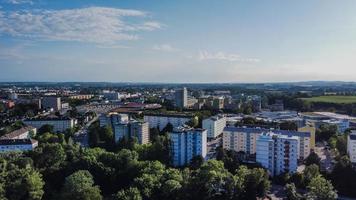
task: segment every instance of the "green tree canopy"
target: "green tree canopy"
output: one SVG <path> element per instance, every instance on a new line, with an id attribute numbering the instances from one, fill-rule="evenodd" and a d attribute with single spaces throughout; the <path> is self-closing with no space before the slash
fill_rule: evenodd
<path id="1" fill-rule="evenodd" d="M 63 199 L 80 200 L 101 200 L 102 198 L 99 187 L 94 185 L 93 177 L 92 176 L 89 172 L 90 171 L 82 170 L 74 173 L 66 178 L 61 194 Z"/>

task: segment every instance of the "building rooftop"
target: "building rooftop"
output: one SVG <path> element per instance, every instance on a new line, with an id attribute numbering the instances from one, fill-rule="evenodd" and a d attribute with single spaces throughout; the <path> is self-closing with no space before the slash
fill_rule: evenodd
<path id="1" fill-rule="evenodd" d="M 183 118 L 190 118 L 194 117 L 194 115 L 190 113 L 181 113 L 183 114 L 177 113 L 146 113 L 143 115 L 148 116 L 157 116 L 168 117 Z"/>
<path id="2" fill-rule="evenodd" d="M 175 128 L 174 128 L 172 132 L 173 133 L 184 133 L 189 131 L 193 131 L 202 132 L 206 130 L 207 129 L 197 128 L 192 128 L 188 126 L 180 126 Z"/>
<path id="3" fill-rule="evenodd" d="M 272 132 L 276 134 L 280 134 L 290 136 L 297 136 L 295 135 L 306 137 L 310 137 L 311 134 L 308 132 L 300 132 L 296 131 L 280 130 L 272 129 L 258 128 L 254 128 L 236 127 L 226 127 L 225 126 L 224 131 L 239 132 L 256 133 Z"/>
<path id="4" fill-rule="evenodd" d="M 25 133 L 34 129 L 36 128 L 30 126 L 26 126 L 26 127 L 21 128 L 6 134 L 0 137 L 0 140 L 9 139 L 11 139 L 19 136 Z"/>

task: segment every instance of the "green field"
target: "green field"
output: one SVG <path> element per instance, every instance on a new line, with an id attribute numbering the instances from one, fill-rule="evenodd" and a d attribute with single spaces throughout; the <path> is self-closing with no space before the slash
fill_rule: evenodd
<path id="1" fill-rule="evenodd" d="M 347 104 L 356 103 L 356 96 L 321 96 L 317 97 L 307 98 L 303 98 L 301 99 L 310 102 L 319 102 L 332 103 Z"/>

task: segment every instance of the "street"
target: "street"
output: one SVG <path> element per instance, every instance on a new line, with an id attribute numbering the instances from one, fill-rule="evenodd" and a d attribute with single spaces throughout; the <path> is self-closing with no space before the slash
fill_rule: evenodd
<path id="1" fill-rule="evenodd" d="M 315 148 L 315 152 L 321 159 L 321 170 L 324 171 L 331 172 L 333 168 L 333 162 L 332 164 L 333 157 L 332 159 L 331 153 L 329 149 L 329 147 L 327 147 L 326 143 L 317 143 Z"/>

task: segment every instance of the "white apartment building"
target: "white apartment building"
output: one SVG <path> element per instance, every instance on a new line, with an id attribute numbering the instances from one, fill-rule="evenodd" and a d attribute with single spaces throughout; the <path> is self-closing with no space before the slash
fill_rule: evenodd
<path id="1" fill-rule="evenodd" d="M 283 135 L 288 136 L 297 136 L 299 140 L 299 159 L 302 160 L 306 158 L 310 154 L 312 145 L 311 134 L 310 132 L 287 131 L 283 130 L 274 130 L 258 128 L 230 127 L 225 127 L 223 133 L 223 148 L 229 150 L 233 150 L 237 152 L 241 151 L 245 152 L 249 154 L 256 154 L 256 146 L 258 137 L 263 133 L 272 131 L 275 134 Z"/>
<path id="2" fill-rule="evenodd" d="M 32 150 L 38 146 L 38 141 L 31 139 L 7 139 L 5 140 L 0 140 L 0 152 L 20 151 L 25 151 Z"/>
<path id="3" fill-rule="evenodd" d="M 145 144 L 149 143 L 149 123 L 147 122 L 141 122 L 133 120 L 129 121 L 123 121 L 119 123 L 113 124 L 113 129 L 116 143 L 117 142 L 124 137 L 128 138 L 130 137 L 133 138 L 133 137 L 137 138 L 139 144 Z"/>
<path id="4" fill-rule="evenodd" d="M 176 127 L 183 126 L 193 118 L 193 116 L 187 115 L 180 115 L 162 114 L 145 114 L 144 119 L 144 121 L 149 123 L 149 127 L 152 128 L 156 128 L 158 127 L 160 131 L 164 129 L 167 125 L 168 123 L 172 124 L 173 127 Z"/>
<path id="5" fill-rule="evenodd" d="M 203 120 L 202 123 L 202 128 L 207 130 L 207 137 L 210 138 L 215 138 L 219 136 L 223 133 L 223 131 L 226 126 L 226 117 L 224 116 L 217 115 Z"/>
<path id="6" fill-rule="evenodd" d="M 352 131 L 352 133 L 348 136 L 347 145 L 347 152 L 350 158 L 350 160 L 352 163 L 356 163 L 356 131 Z"/>
<path id="7" fill-rule="evenodd" d="M 272 132 L 267 132 L 265 133 L 261 133 L 258 138 L 257 142 L 256 161 L 268 170 L 272 176 L 279 175 L 286 172 L 294 173 L 297 171 L 299 154 L 299 137 L 295 136 L 291 136 L 275 134 Z"/>
<path id="8" fill-rule="evenodd" d="M 52 125 L 54 129 L 54 132 L 63 132 L 68 129 L 70 128 L 74 128 L 77 122 L 75 119 L 67 118 L 63 118 L 59 119 L 55 118 L 56 119 L 27 119 L 23 121 L 27 126 L 31 126 L 36 128 L 38 129 L 42 127 L 44 125 Z"/>

